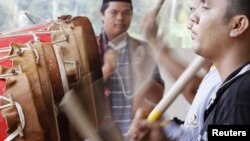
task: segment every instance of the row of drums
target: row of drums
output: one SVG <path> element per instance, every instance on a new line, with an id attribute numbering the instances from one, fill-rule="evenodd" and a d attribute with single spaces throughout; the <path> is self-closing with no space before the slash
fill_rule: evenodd
<path id="1" fill-rule="evenodd" d="M 0 141 L 4 140 L 47 141 L 58 141 L 83 140 L 83 136 L 79 135 L 75 126 L 80 121 L 76 121 L 72 126 L 68 115 L 62 110 L 65 109 L 74 111 L 74 105 L 72 109 L 63 107 L 75 103 L 70 101 L 70 97 L 75 97 L 80 105 L 88 120 L 88 124 L 95 130 L 102 124 L 104 117 L 104 93 L 101 65 L 96 39 L 91 23 L 87 17 L 80 16 L 76 17 L 66 16 L 58 17 L 58 21 L 46 23 L 2 33 L 0 36 Z M 69 97 L 67 101 L 64 96 Z M 66 104 L 62 104 L 63 100 Z M 79 112 L 76 109 L 75 113 Z M 74 114 L 72 111 L 70 114 Z"/>

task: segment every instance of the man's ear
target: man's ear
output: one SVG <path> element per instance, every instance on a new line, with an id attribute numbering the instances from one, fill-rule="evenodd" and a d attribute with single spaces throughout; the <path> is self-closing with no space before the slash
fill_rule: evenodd
<path id="1" fill-rule="evenodd" d="M 249 19 L 244 15 L 239 15 L 234 17 L 233 17 L 232 21 L 232 25 L 233 25 L 231 30 L 230 33 L 230 37 L 236 37 L 243 34 L 249 27 Z"/>

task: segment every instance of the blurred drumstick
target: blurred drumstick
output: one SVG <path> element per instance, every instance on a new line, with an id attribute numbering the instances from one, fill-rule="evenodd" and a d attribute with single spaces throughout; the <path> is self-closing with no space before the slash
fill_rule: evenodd
<path id="1" fill-rule="evenodd" d="M 193 78 L 196 73 L 201 67 L 205 61 L 205 59 L 204 59 L 199 56 L 198 55 L 188 67 L 177 80 L 173 86 L 169 91 L 163 98 L 150 114 L 147 119 L 150 121 L 156 121 L 162 116 L 165 111 L 182 91 L 190 80 Z M 143 20 L 142 29 L 144 33 L 144 36 L 147 40 L 151 47 L 159 47 L 161 50 L 160 46 L 162 46 L 157 38 L 158 26 L 156 22 L 156 18 L 164 2 L 164 0 L 158 0 L 153 7 L 153 8 L 148 11 Z"/>
<path id="2" fill-rule="evenodd" d="M 88 117 L 77 96 L 75 91 L 73 90 L 71 90 L 67 92 L 63 98 L 63 99 L 60 104 L 60 107 L 67 116 L 68 117 L 70 121 L 77 130 L 81 137 L 86 138 L 92 141 L 101 141 L 100 137 L 99 136 L 95 130 Z"/>
<path id="3" fill-rule="evenodd" d="M 156 0 L 152 7 L 145 13 L 142 19 L 140 27 L 141 32 L 144 37 L 150 46 L 155 46 L 155 41 L 157 37 L 158 28 L 157 21 L 157 16 L 159 15 L 161 8 L 163 5 L 165 1 L 166 0 Z"/>
<path id="4" fill-rule="evenodd" d="M 156 17 L 159 13 L 162 6 L 165 0 L 157 0 L 155 4 L 153 5 L 152 9 L 147 12 L 148 13 L 153 14 L 151 15 Z"/>
<path id="5" fill-rule="evenodd" d="M 205 59 L 199 56 L 196 56 L 196 57 L 177 80 L 174 84 L 166 94 L 163 98 L 157 105 L 150 114 L 147 119 L 149 121 L 153 122 L 159 120 L 168 107 L 169 107 L 176 98 L 182 91 L 184 88 L 190 81 L 198 71 L 201 67 L 205 61 Z"/>

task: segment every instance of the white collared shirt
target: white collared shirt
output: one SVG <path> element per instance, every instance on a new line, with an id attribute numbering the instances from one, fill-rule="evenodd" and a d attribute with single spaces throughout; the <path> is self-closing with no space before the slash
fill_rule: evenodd
<path id="1" fill-rule="evenodd" d="M 124 33 L 120 35 L 114 39 L 108 42 L 108 46 L 112 48 L 112 49 L 119 50 L 123 47 L 126 47 L 127 45 L 127 35 L 128 37 L 127 32 L 124 32 Z"/>

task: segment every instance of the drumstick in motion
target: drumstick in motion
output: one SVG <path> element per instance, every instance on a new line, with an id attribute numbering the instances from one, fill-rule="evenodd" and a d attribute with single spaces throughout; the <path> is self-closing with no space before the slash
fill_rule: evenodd
<path id="1" fill-rule="evenodd" d="M 159 13 L 162 6 L 165 1 L 166 0 L 158 0 L 155 4 L 151 10 L 152 10 L 152 14 L 156 15 L 154 16 L 156 17 Z M 149 12 L 150 12 L 150 11 L 149 10 Z"/>
<path id="2" fill-rule="evenodd" d="M 156 106 L 150 114 L 147 119 L 149 121 L 153 122 L 159 120 L 168 107 L 169 107 L 176 98 L 182 91 L 188 83 L 194 76 L 202 66 L 204 64 L 205 60 L 205 59 L 199 56 L 196 56 L 196 57 L 191 63 L 185 70 L 177 80 L 167 93 L 163 98 Z"/>
<path id="3" fill-rule="evenodd" d="M 95 130 L 93 126 L 89 120 L 85 111 L 81 105 L 81 104 L 78 97 L 77 96 L 76 92 L 74 90 L 70 90 L 64 95 L 63 99 L 60 104 L 60 107 L 67 116 L 72 124 L 73 124 L 73 126 L 77 128 L 79 132 L 78 132 L 81 136 L 81 137 L 89 139 L 91 141 L 101 141 L 100 137 L 99 136 Z"/>
<path id="4" fill-rule="evenodd" d="M 169 91 L 157 105 L 150 114 L 147 119 L 149 121 L 156 121 L 162 116 L 165 111 L 182 91 L 190 80 L 191 80 L 204 63 L 205 61 L 206 60 L 199 56 L 198 55 L 188 67 L 177 80 L 174 85 L 173 85 Z M 151 19 L 153 18 L 151 17 L 156 18 L 159 13 L 162 6 L 164 2 L 164 0 L 158 0 L 153 7 L 153 8 L 148 11 L 145 15 L 143 19 L 142 32 L 144 32 L 144 37 L 147 39 L 150 46 L 161 46 L 157 40 L 156 41 L 157 37 L 158 27 L 156 21 L 156 19 Z"/>

